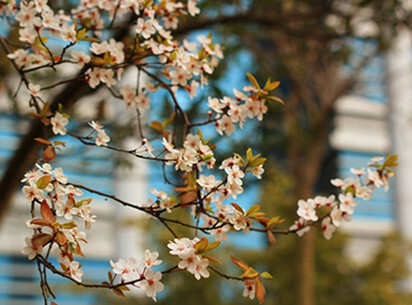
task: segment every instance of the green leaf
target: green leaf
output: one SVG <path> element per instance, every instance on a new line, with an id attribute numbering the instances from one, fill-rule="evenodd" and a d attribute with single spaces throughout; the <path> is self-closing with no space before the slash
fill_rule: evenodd
<path id="1" fill-rule="evenodd" d="M 266 272 L 261 273 L 261 277 L 268 279 L 273 279 L 273 278 L 270 273 L 269 273 L 265 271 Z"/>
<path id="2" fill-rule="evenodd" d="M 46 175 L 44 176 L 39 179 L 38 180 L 36 184 L 37 188 L 40 189 L 45 189 L 51 181 L 52 180 L 52 176 L 50 175 Z"/>
<path id="3" fill-rule="evenodd" d="M 125 297 L 124 298 L 126 297 L 122 290 L 119 288 L 113 288 L 112 291 L 117 295 L 121 297 Z"/>
<path id="4" fill-rule="evenodd" d="M 267 228 L 270 228 L 275 225 L 278 224 L 278 223 L 280 219 L 280 217 L 278 216 L 274 217 L 273 216 L 267 224 Z"/>
<path id="5" fill-rule="evenodd" d="M 248 210 L 247 209 L 246 216 L 254 216 L 260 209 L 260 205 L 255 205 L 251 206 Z"/>
<path id="6" fill-rule="evenodd" d="M 267 96 L 266 99 L 273 101 L 279 102 L 280 103 L 284 105 L 285 105 L 285 102 L 281 99 L 277 97 L 273 96 Z"/>
<path id="7" fill-rule="evenodd" d="M 246 155 L 248 162 L 253 158 L 253 155 L 252 150 L 253 149 L 249 148 L 248 147 Z"/>
<path id="8" fill-rule="evenodd" d="M 162 123 L 163 129 L 169 125 L 173 122 L 176 115 L 176 112 L 173 112 L 169 118 L 167 119 Z"/>
<path id="9" fill-rule="evenodd" d="M 54 141 L 54 145 L 56 146 L 60 146 L 58 145 L 65 147 L 66 146 L 66 142 L 60 141 Z"/>
<path id="10" fill-rule="evenodd" d="M 61 225 L 62 228 L 67 229 L 71 229 L 78 226 L 77 225 L 74 221 L 70 221 L 72 222 L 65 223 Z"/>
<path id="11" fill-rule="evenodd" d="M 218 247 L 221 243 L 221 241 L 213 241 L 215 242 L 208 243 L 205 249 L 202 251 L 203 253 L 208 252 Z"/>
<path id="12" fill-rule="evenodd" d="M 240 276 L 243 278 L 248 278 L 250 279 L 255 278 L 259 276 L 259 272 L 254 269 L 255 268 L 250 267 Z"/>
<path id="13" fill-rule="evenodd" d="M 239 154 L 235 153 L 234 154 L 235 156 L 239 158 L 240 162 L 239 167 L 243 167 L 245 164 L 244 160 L 243 159 Z"/>
<path id="14" fill-rule="evenodd" d="M 81 30 L 77 32 L 76 36 L 77 40 L 83 40 L 85 38 L 87 29 L 85 28 L 81 29 Z"/>
<path id="15" fill-rule="evenodd" d="M 260 89 L 259 83 L 258 83 L 256 79 L 252 74 L 248 72 L 247 74 L 246 74 L 249 79 L 254 86 L 258 89 Z"/>
<path id="16" fill-rule="evenodd" d="M 208 244 L 208 240 L 207 239 L 203 237 L 201 240 L 194 245 L 195 248 L 197 253 L 202 253 L 206 248 Z"/>
<path id="17" fill-rule="evenodd" d="M 155 130 L 160 132 L 163 131 L 164 128 L 162 123 L 158 121 L 152 121 L 151 125 L 149 127 Z"/>

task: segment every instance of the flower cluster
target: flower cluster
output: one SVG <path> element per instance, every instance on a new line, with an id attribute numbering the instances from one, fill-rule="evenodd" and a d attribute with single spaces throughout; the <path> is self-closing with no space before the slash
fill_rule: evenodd
<path id="1" fill-rule="evenodd" d="M 383 165 L 378 163 L 384 159 L 380 157 L 373 158 L 367 169 L 363 168 L 359 169 L 350 169 L 355 176 L 344 179 L 332 179 L 330 183 L 339 189 L 340 193 L 337 199 L 334 195 L 328 197 L 320 196 L 306 200 L 299 200 L 297 214 L 300 218 L 289 229 L 295 231 L 300 236 L 310 230 L 310 224 L 321 220 L 321 228 L 326 239 L 331 239 L 333 233 L 343 222 L 351 220 L 351 215 L 353 214 L 358 203 L 357 199 L 368 200 L 372 198 L 372 191 L 376 188 L 384 187 L 385 191 L 388 191 L 389 180 L 395 173 L 389 168 L 396 165 L 396 158 L 389 156 Z"/>
<path id="2" fill-rule="evenodd" d="M 163 262 L 158 259 L 159 253 L 155 251 L 153 252 L 147 249 L 144 253 L 143 261 L 138 262 L 133 258 L 129 258 L 128 260 L 120 259 L 116 262 L 110 261 L 114 274 L 121 276 L 121 282 L 131 282 L 134 287 L 140 288 L 145 290 L 147 296 L 153 298 L 156 302 L 156 293 L 163 290 L 164 286 L 160 281 L 162 277 L 162 273 L 160 271 L 154 272 L 151 268 L 155 266 L 159 265 Z"/>
<path id="3" fill-rule="evenodd" d="M 173 145 L 164 138 L 163 139 L 162 143 L 167 153 L 165 156 L 165 158 L 172 161 L 167 162 L 168 166 L 169 165 L 175 164 L 175 169 L 180 170 L 186 172 L 192 172 L 196 167 L 200 172 L 205 164 L 207 168 L 213 168 L 216 161 L 212 149 L 207 144 L 202 141 L 200 136 L 196 135 L 188 134 L 185 139 L 183 144 L 183 148 L 179 149 L 174 148 Z"/>
<path id="4" fill-rule="evenodd" d="M 97 135 L 95 139 L 95 142 L 97 146 L 105 146 L 110 141 L 110 137 L 108 136 L 103 128 L 103 124 L 102 126 L 99 122 L 92 121 L 88 123 L 97 133 Z"/>
<path id="5" fill-rule="evenodd" d="M 27 172 L 22 182 L 26 184 L 22 190 L 25 195 L 28 202 L 40 204 L 40 210 L 41 218 L 36 218 L 35 216 L 27 221 L 27 226 L 35 231 L 31 237 L 26 237 L 26 246 L 21 252 L 30 259 L 34 259 L 38 255 L 43 254 L 43 247 L 49 244 L 50 247 L 56 245 L 55 253 L 58 255 L 58 260 L 61 265 L 62 270 L 76 280 L 81 281 L 82 272 L 80 269 L 80 264 L 73 259 L 74 255 L 83 255 L 81 248 L 81 242 L 86 242 L 86 234 L 78 230 L 77 225 L 73 220 L 74 217 L 84 223 L 86 229 L 90 229 L 95 220 L 96 216 L 92 215 L 90 205 L 91 199 L 86 199 L 78 201 L 75 198 L 84 194 L 81 190 L 67 183 L 67 178 L 64 174 L 62 168 L 53 168 L 48 162 L 41 165 L 36 164 L 36 170 Z M 61 223 L 57 217 L 63 218 Z M 32 216 L 36 212 L 32 209 Z"/>
<path id="6" fill-rule="evenodd" d="M 207 269 L 209 265 L 209 260 L 200 255 L 199 250 L 199 246 L 202 241 L 197 238 L 192 239 L 186 238 L 177 238 L 173 241 L 169 241 L 168 245 L 167 245 L 170 250 L 169 253 L 177 256 L 180 258 L 180 262 L 178 263 L 178 267 L 187 271 L 194 275 L 194 277 L 199 281 L 202 277 L 207 279 L 210 275 Z"/>
<path id="7" fill-rule="evenodd" d="M 216 114 L 216 128 L 218 133 L 222 135 L 225 134 L 229 135 L 236 130 L 235 122 L 243 129 L 243 125 L 247 118 L 253 118 L 257 117 L 260 122 L 268 109 L 266 105 L 267 101 L 275 101 L 283 103 L 280 99 L 269 95 L 269 92 L 277 88 L 280 82 L 274 82 L 268 81 L 262 90 L 255 78 L 251 74 L 247 74 L 252 84 L 251 86 L 246 86 L 243 88 L 243 92 L 236 89 L 234 89 L 235 98 L 227 97 L 226 96 L 220 99 L 209 97 L 208 105 Z"/>

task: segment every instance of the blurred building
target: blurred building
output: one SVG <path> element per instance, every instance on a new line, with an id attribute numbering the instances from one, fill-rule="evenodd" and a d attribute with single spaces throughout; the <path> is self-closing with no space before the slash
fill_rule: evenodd
<path id="1" fill-rule="evenodd" d="M 392 231 L 399 230 L 402 235 L 408 239 L 412 238 L 412 223 L 409 218 L 412 214 L 412 189 L 410 183 L 412 176 L 412 155 L 411 151 L 412 141 L 412 56 L 411 34 L 405 31 L 400 34 L 390 52 L 384 56 L 375 58 L 364 70 L 359 85 L 351 94 L 341 97 L 337 103 L 336 108 L 335 128 L 330 137 L 332 146 L 339 151 L 338 164 L 339 174 L 344 177 L 350 176 L 350 168 L 361 168 L 374 156 L 384 156 L 389 152 L 399 155 L 400 166 L 389 191 L 385 192 L 381 189 L 377 190 L 372 200 L 359 203 L 352 221 L 345 226 L 345 230 L 352 236 L 348 250 L 348 254 L 360 261 L 366 261 L 369 256 L 379 245 L 380 237 Z M 357 41 L 354 48 L 362 52 L 369 46 L 361 41 Z"/>
<path id="2" fill-rule="evenodd" d="M 107 194 L 121 194 L 122 200 L 138 203 L 147 200 L 147 165 L 136 158 L 128 160 L 130 167 L 116 167 L 113 153 L 109 150 L 100 149 L 85 146 L 75 139 L 70 137 L 58 139 L 67 142 L 67 146 L 58 153 L 59 157 L 50 163 L 55 167 L 62 167 L 70 182 L 81 184 Z M 120 256 L 127 258 L 142 255 L 142 244 L 145 240 L 141 227 L 135 225 L 131 226 L 124 225 L 141 219 L 141 215 L 137 215 L 102 197 L 91 193 L 84 192 L 83 198 L 92 198 L 92 208 L 93 214 L 97 215 L 97 221 L 88 232 L 80 224 L 79 229 L 86 232 L 89 243 L 83 245 L 82 249 L 86 258 L 77 258 L 83 264 L 84 274 L 83 278 L 84 282 L 93 282 L 98 283 L 107 278 L 107 271 L 111 269 L 109 259 L 117 260 Z M 29 305 L 44 304 L 41 294 L 37 265 L 23 256 L 20 252 L 25 245 L 24 238 L 32 234 L 32 230 L 26 227 L 25 221 L 30 218 L 30 205 L 19 190 L 15 196 L 11 206 L 2 220 L 0 231 L 0 305 Z M 3 94 L 0 98 L 1 111 L 0 116 L 0 176 L 4 171 L 8 160 L 18 146 L 22 137 L 29 127 L 29 120 L 10 112 L 8 97 Z M 95 304 L 95 291 L 82 291 L 60 278 L 48 273 L 49 281 L 55 290 L 57 297 L 56 302 L 60 305 L 69 305 L 73 304 L 86 305 Z M 77 122 L 70 122 L 72 130 L 78 128 Z M 96 105 L 90 99 L 89 107 L 97 109 Z M 92 113 L 92 109 L 80 109 L 86 113 Z M 57 260 L 52 258 L 52 262 L 59 267 Z M 134 143 L 124 143 L 125 148 L 130 146 Z"/>

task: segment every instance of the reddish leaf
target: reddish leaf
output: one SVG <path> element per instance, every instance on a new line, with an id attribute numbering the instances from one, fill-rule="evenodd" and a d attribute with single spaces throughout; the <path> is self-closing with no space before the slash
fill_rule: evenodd
<path id="1" fill-rule="evenodd" d="M 113 288 L 112 291 L 117 295 L 125 298 L 126 297 L 122 290 L 118 288 Z"/>
<path id="2" fill-rule="evenodd" d="M 40 210 L 42 215 L 43 219 L 53 222 L 55 221 L 55 218 L 49 206 L 46 201 L 47 200 L 43 200 L 41 204 Z"/>
<path id="3" fill-rule="evenodd" d="M 43 152 L 43 159 L 45 162 L 49 162 L 55 159 L 56 157 L 56 152 L 54 147 L 52 146 L 48 146 Z"/>
<path id="4" fill-rule="evenodd" d="M 50 305 L 58 305 L 58 304 L 52 301 L 51 301 Z"/>
<path id="5" fill-rule="evenodd" d="M 216 258 L 211 256 L 203 255 L 202 256 L 210 261 L 217 263 L 222 265 L 222 262 Z"/>
<path id="6" fill-rule="evenodd" d="M 273 246 L 276 244 L 276 239 L 274 235 L 271 231 L 269 231 L 267 232 L 270 245 Z"/>
<path id="7" fill-rule="evenodd" d="M 76 207 L 76 203 L 74 198 L 73 195 L 70 194 L 69 193 L 68 198 L 66 202 L 66 206 L 70 208 L 74 207 L 75 205 Z"/>
<path id="8" fill-rule="evenodd" d="M 256 296 L 259 301 L 260 305 L 263 301 L 265 296 L 265 289 L 263 285 L 261 278 L 258 278 L 258 280 L 256 284 Z"/>
<path id="9" fill-rule="evenodd" d="M 52 224 L 52 222 L 48 220 L 37 218 L 35 219 L 34 219 L 29 223 L 32 224 L 42 226 L 51 226 Z"/>
<path id="10" fill-rule="evenodd" d="M 31 241 L 33 246 L 36 247 L 43 246 L 49 242 L 51 239 L 52 241 L 53 236 L 49 234 L 43 233 L 37 233 L 35 234 L 34 234 L 32 239 Z"/>
<path id="11" fill-rule="evenodd" d="M 41 138 L 35 138 L 34 140 L 42 144 L 47 145 L 51 145 L 51 141 L 50 143 L 48 140 Z"/>
<path id="12" fill-rule="evenodd" d="M 76 254 L 80 255 L 84 258 L 85 256 L 81 250 L 80 244 L 78 243 L 77 242 L 76 248 L 74 250 Z"/>
<path id="13" fill-rule="evenodd" d="M 248 265 L 244 262 L 231 256 L 231 259 L 238 267 L 244 271 L 246 271 L 249 267 L 249 265 Z"/>
<path id="14" fill-rule="evenodd" d="M 181 204 L 185 204 L 193 202 L 197 199 L 197 193 L 195 191 L 191 191 L 183 194 L 180 198 L 180 202 Z"/>
<path id="15" fill-rule="evenodd" d="M 56 240 L 58 244 L 62 246 L 66 244 L 68 240 L 64 233 L 62 231 L 58 231 L 56 235 Z"/>
<path id="16" fill-rule="evenodd" d="M 235 203 L 231 203 L 232 206 L 237 210 L 243 214 L 244 212 L 242 208 L 237 204 Z"/>

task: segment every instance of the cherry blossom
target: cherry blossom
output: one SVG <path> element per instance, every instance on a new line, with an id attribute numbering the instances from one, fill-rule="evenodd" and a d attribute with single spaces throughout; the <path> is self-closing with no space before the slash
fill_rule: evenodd
<path id="1" fill-rule="evenodd" d="M 297 212 L 297 214 L 301 217 L 306 220 L 310 220 L 317 221 L 318 219 L 318 217 L 315 210 L 315 203 L 313 199 L 308 199 L 307 201 L 303 200 L 299 200 L 298 203 L 299 208 Z"/>
<path id="2" fill-rule="evenodd" d="M 148 297 L 152 297 L 155 302 L 156 300 L 156 293 L 161 291 L 164 289 L 164 285 L 159 281 L 162 279 L 162 273 L 158 271 L 156 273 L 151 269 L 149 269 L 144 275 L 144 280 L 143 280 L 139 283 L 139 287 L 145 290 L 146 294 Z"/>
<path id="3" fill-rule="evenodd" d="M 58 134 L 65 135 L 67 131 L 65 126 L 69 123 L 69 122 L 68 118 L 59 113 L 60 112 L 56 113 L 54 117 L 51 118 L 51 123 L 53 127 L 52 129 L 53 129 L 54 134 Z"/>
<path id="4" fill-rule="evenodd" d="M 111 259 L 110 263 L 113 269 L 113 273 L 120 275 L 121 275 L 123 280 L 127 281 L 131 281 L 136 279 L 139 278 L 139 275 L 136 268 L 137 261 L 133 258 L 130 258 L 126 261 L 120 258 L 115 264 Z"/>
<path id="5" fill-rule="evenodd" d="M 71 261 L 69 265 L 65 267 L 67 268 L 67 270 L 66 272 L 74 279 L 79 282 L 83 281 L 82 280 L 81 278 L 83 275 L 83 271 L 79 269 L 80 267 L 80 266 L 79 262 L 75 261 Z"/>
<path id="6" fill-rule="evenodd" d="M 21 251 L 21 252 L 23 255 L 27 255 L 29 260 L 33 260 L 36 256 L 38 254 L 42 254 L 43 250 L 43 247 L 34 245 L 32 241 L 32 237 L 26 237 L 25 239 L 26 245 Z"/>
<path id="7" fill-rule="evenodd" d="M 143 261 L 146 268 L 151 268 L 162 263 L 162 261 L 157 259 L 159 255 L 159 253 L 155 251 L 154 252 L 150 252 L 150 250 L 145 250 L 144 257 Z"/>
<path id="8" fill-rule="evenodd" d="M 325 239 L 330 240 L 332 236 L 332 234 L 336 229 L 336 227 L 332 224 L 331 223 L 331 219 L 330 217 L 326 217 L 322 222 L 321 227 L 322 225 L 323 234 L 325 238 Z"/>

